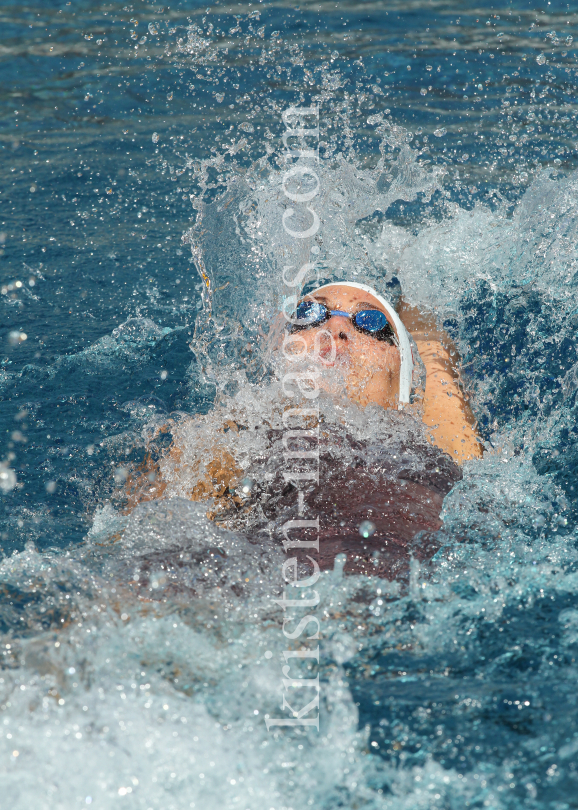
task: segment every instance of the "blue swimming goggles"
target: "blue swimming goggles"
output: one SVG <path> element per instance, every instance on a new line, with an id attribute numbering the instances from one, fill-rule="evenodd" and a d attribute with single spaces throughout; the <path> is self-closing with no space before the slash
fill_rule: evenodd
<path id="1" fill-rule="evenodd" d="M 320 302 L 309 300 L 304 300 L 299 303 L 289 328 L 291 333 L 297 332 L 306 329 L 319 326 L 327 321 L 333 316 L 345 317 L 349 320 L 357 331 L 371 336 L 378 340 L 385 341 L 398 347 L 398 341 L 396 335 L 383 312 L 375 309 L 365 310 L 352 314 L 337 310 L 329 310 L 327 306 Z"/>

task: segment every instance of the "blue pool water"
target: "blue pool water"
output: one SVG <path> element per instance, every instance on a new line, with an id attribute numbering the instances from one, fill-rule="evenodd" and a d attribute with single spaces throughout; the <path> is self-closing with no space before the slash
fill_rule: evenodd
<path id="1" fill-rule="evenodd" d="M 578 229 L 576 11 L 562 2 L 480 4 L 415 2 L 201 4 L 89 3 L 0 4 L 1 293 L 0 642 L 0 808 L 239 808 L 246 810 L 324 808 L 564 810 L 578 806 L 578 618 L 577 245 Z M 199 414 L 199 442 L 212 440 L 220 408 L 242 407 L 255 419 L 264 418 L 270 380 L 262 374 L 262 356 L 246 350 L 276 302 L 275 219 L 268 206 L 282 155 L 282 112 L 289 104 L 319 102 L 326 234 L 345 236 L 345 258 L 370 257 L 375 278 L 397 276 L 409 301 L 434 309 L 460 348 L 466 384 L 487 450 L 446 498 L 439 553 L 401 584 L 325 573 L 319 588 L 326 609 L 321 642 L 321 731 L 267 733 L 262 715 L 279 713 L 283 637 L 266 598 L 279 587 L 280 563 L 268 566 L 205 517 L 206 506 L 175 501 L 172 511 L 159 503 L 126 517 L 119 493 L 149 452 L 158 459 L 171 442 L 166 419 L 178 433 L 185 414 Z M 198 549 L 171 584 L 154 561 L 185 543 Z M 195 246 L 213 282 L 212 320 L 194 334 L 208 310 L 190 246 Z M 144 555 L 153 574 L 147 594 L 135 589 L 135 561 Z M 219 582 L 248 582 L 242 593 L 224 598 Z M 214 549 L 230 550 L 218 581 Z"/>

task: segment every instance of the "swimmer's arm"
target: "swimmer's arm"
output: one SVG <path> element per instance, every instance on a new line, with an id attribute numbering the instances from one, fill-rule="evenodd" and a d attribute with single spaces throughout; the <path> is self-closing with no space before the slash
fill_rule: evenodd
<path id="1" fill-rule="evenodd" d="M 416 308 L 402 301 L 398 314 L 415 341 L 417 347 L 426 369 L 426 385 L 423 421 L 429 427 L 432 441 L 459 463 L 482 456 L 482 447 L 480 438 L 477 432 L 475 419 L 459 385 L 459 373 L 458 369 L 459 355 L 455 346 L 444 331 L 438 327 L 435 318 L 431 315 L 425 315 Z"/>
<path id="2" fill-rule="evenodd" d="M 228 498 L 237 499 L 234 493 L 236 484 L 243 476 L 243 471 L 236 463 L 231 453 L 219 443 L 214 442 L 212 446 L 208 446 L 201 465 L 192 466 L 184 460 L 186 455 L 177 440 L 163 452 L 158 462 L 154 461 L 150 452 L 146 456 L 144 462 L 130 474 L 125 487 L 126 510 L 130 513 L 140 502 L 160 499 L 166 493 L 167 483 L 163 476 L 163 469 L 170 471 L 170 478 L 178 480 L 178 488 L 184 496 L 194 501 L 213 499 L 218 503 Z M 238 426 L 230 419 L 222 428 L 237 430 Z M 197 417 L 191 417 L 190 424 L 194 425 L 197 421 Z M 161 427 L 162 433 L 169 425 Z M 179 425 L 182 432 L 184 423 Z"/>

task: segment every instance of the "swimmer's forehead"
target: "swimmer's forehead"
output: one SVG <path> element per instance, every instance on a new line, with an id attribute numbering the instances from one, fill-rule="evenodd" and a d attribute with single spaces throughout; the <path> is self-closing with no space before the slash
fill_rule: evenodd
<path id="1" fill-rule="evenodd" d="M 376 309 L 383 312 L 387 315 L 382 304 L 370 293 L 353 288 L 342 286 L 337 287 L 327 286 L 316 292 L 306 295 L 304 299 L 314 300 L 329 305 L 336 301 L 341 301 L 358 311 L 364 309 Z"/>

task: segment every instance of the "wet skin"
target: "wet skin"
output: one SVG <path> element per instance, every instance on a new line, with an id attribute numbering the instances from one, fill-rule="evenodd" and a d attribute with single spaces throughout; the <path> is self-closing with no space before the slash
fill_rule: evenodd
<path id="1" fill-rule="evenodd" d="M 446 334 L 438 328 L 435 319 L 402 302 L 399 313 L 400 318 L 414 339 L 426 369 L 426 388 L 423 401 L 423 422 L 427 427 L 430 440 L 459 463 L 482 456 L 481 445 L 475 427 L 475 421 L 459 384 L 458 353 Z M 396 408 L 399 388 L 400 358 L 399 350 L 390 344 L 358 331 L 348 318 L 334 315 L 322 325 L 303 330 L 292 336 L 295 351 L 302 352 L 304 344 L 308 352 L 326 366 L 343 370 L 347 397 L 363 407 L 373 402 L 385 408 Z M 324 303 L 330 310 L 338 310 L 353 314 L 364 309 L 377 309 L 387 314 L 378 300 L 372 295 L 352 287 L 328 285 L 307 298 Z"/>
<path id="2" fill-rule="evenodd" d="M 324 366 L 341 369 L 344 373 L 347 397 L 363 407 L 373 402 L 387 408 L 396 407 L 396 399 L 399 390 L 400 354 L 397 347 L 357 330 L 350 320 L 342 316 L 332 315 L 330 319 L 321 325 L 297 332 L 287 342 L 287 352 L 294 350 L 300 354 L 305 348 L 309 354 L 315 355 Z M 308 298 L 324 304 L 331 310 L 339 310 L 353 315 L 362 310 L 376 309 L 385 313 L 378 300 L 370 294 L 353 288 L 339 287 L 328 287 Z"/>
<path id="3" fill-rule="evenodd" d="M 398 408 L 400 357 L 397 347 L 357 330 L 348 318 L 334 315 L 322 325 L 305 329 L 285 337 L 285 351 L 316 358 L 319 364 L 335 371 L 336 382 L 341 386 L 340 373 L 343 378 L 347 397 L 363 407 L 373 403 L 386 408 Z M 445 333 L 437 327 L 435 319 L 402 302 L 398 314 L 415 341 L 426 369 L 426 385 L 421 412 L 428 440 L 459 464 L 482 455 L 474 419 L 458 382 L 457 351 Z M 193 501 L 212 497 L 218 502 L 229 497 L 243 473 L 231 455 L 223 447 L 218 453 L 216 445 L 210 451 L 210 463 L 205 463 L 206 475 L 196 483 L 190 494 Z M 378 309 L 388 317 L 379 301 L 370 294 L 351 287 L 327 286 L 309 298 L 325 304 L 328 308 L 353 314 L 364 309 Z M 166 485 L 157 467 L 148 462 L 139 475 L 131 476 L 127 489 L 130 511 L 139 501 L 162 498 Z M 177 442 L 171 446 L 168 456 L 178 468 L 183 452 Z M 156 475 L 151 483 L 150 472 Z"/>

